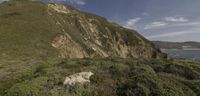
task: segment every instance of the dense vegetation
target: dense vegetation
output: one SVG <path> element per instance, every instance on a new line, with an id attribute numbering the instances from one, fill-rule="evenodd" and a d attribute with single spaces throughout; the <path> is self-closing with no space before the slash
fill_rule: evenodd
<path id="1" fill-rule="evenodd" d="M 171 61 L 149 60 L 139 59 L 127 59 L 113 58 L 111 59 L 83 59 L 69 60 L 57 59 L 49 61 L 37 63 L 33 65 L 22 64 L 26 62 L 20 62 L 15 64 L 11 64 L 7 63 L 7 65 L 1 66 L 0 91 L 1 96 L 200 96 L 200 62 L 188 61 L 183 61 L 179 60 Z M 91 83 L 89 83 L 82 85 L 77 84 L 76 86 L 64 86 L 63 82 L 66 76 L 83 71 L 91 71 L 95 73 L 91 78 Z"/>

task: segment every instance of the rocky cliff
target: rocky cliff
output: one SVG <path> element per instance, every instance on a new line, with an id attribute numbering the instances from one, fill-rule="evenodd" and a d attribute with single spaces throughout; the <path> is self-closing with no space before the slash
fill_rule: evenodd
<path id="1" fill-rule="evenodd" d="M 140 58 L 138 57 L 147 58 L 161 58 L 166 57 L 157 49 L 156 49 L 152 43 L 137 33 L 136 31 L 124 28 L 114 23 L 110 22 L 104 18 L 99 16 L 94 15 L 89 13 L 83 12 L 72 7 L 67 5 L 57 4 L 48 4 L 40 2 L 24 0 L 10 0 L 12 1 L 2 3 L 0 6 L 0 41 L 1 49 L 5 54 L 22 55 L 26 54 L 28 56 L 33 55 L 43 57 L 49 56 L 58 55 L 63 58 L 98 58 L 115 57 L 126 58 L 131 57 Z"/>

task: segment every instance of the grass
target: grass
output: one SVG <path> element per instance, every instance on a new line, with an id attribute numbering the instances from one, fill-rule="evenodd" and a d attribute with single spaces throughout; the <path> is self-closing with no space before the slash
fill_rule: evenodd
<path id="1" fill-rule="evenodd" d="M 13 1 L 3 4 L 0 5 L 0 10 L 2 15 L 0 17 L 0 33 L 1 31 L 0 46 L 1 46 L 0 51 L 10 55 L 11 54 L 15 57 L 21 56 L 32 57 L 38 57 L 55 56 L 54 50 L 51 46 L 50 48 L 49 40 L 54 37 L 57 33 L 52 30 L 56 29 L 50 24 L 53 24 L 49 20 L 50 17 L 46 14 L 47 12 L 43 3 L 26 1 L 26 0 L 19 2 L 13 0 Z M 53 50 L 51 51 L 46 51 L 48 50 Z"/>

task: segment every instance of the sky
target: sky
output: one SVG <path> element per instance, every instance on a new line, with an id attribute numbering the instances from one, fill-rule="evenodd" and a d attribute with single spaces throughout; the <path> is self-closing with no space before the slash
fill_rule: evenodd
<path id="1" fill-rule="evenodd" d="M 109 20 L 117 23 L 127 28 L 133 29 L 137 31 L 148 39 L 151 40 L 182 42 L 185 41 L 200 41 L 200 0 L 50 0 L 48 1 L 60 2 L 70 4 L 75 7 L 83 11 L 89 12 L 92 13 L 105 17 Z M 44 0 L 47 1 L 49 0 Z"/>

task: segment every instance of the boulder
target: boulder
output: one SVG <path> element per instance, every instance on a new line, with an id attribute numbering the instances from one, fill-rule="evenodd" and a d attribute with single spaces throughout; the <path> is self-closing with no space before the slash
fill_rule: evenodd
<path id="1" fill-rule="evenodd" d="M 72 86 L 76 84 L 83 84 L 89 82 L 90 82 L 90 77 L 95 73 L 89 72 L 79 72 L 81 73 L 77 73 L 66 77 L 64 83 L 62 84 L 67 85 L 68 85 Z"/>

